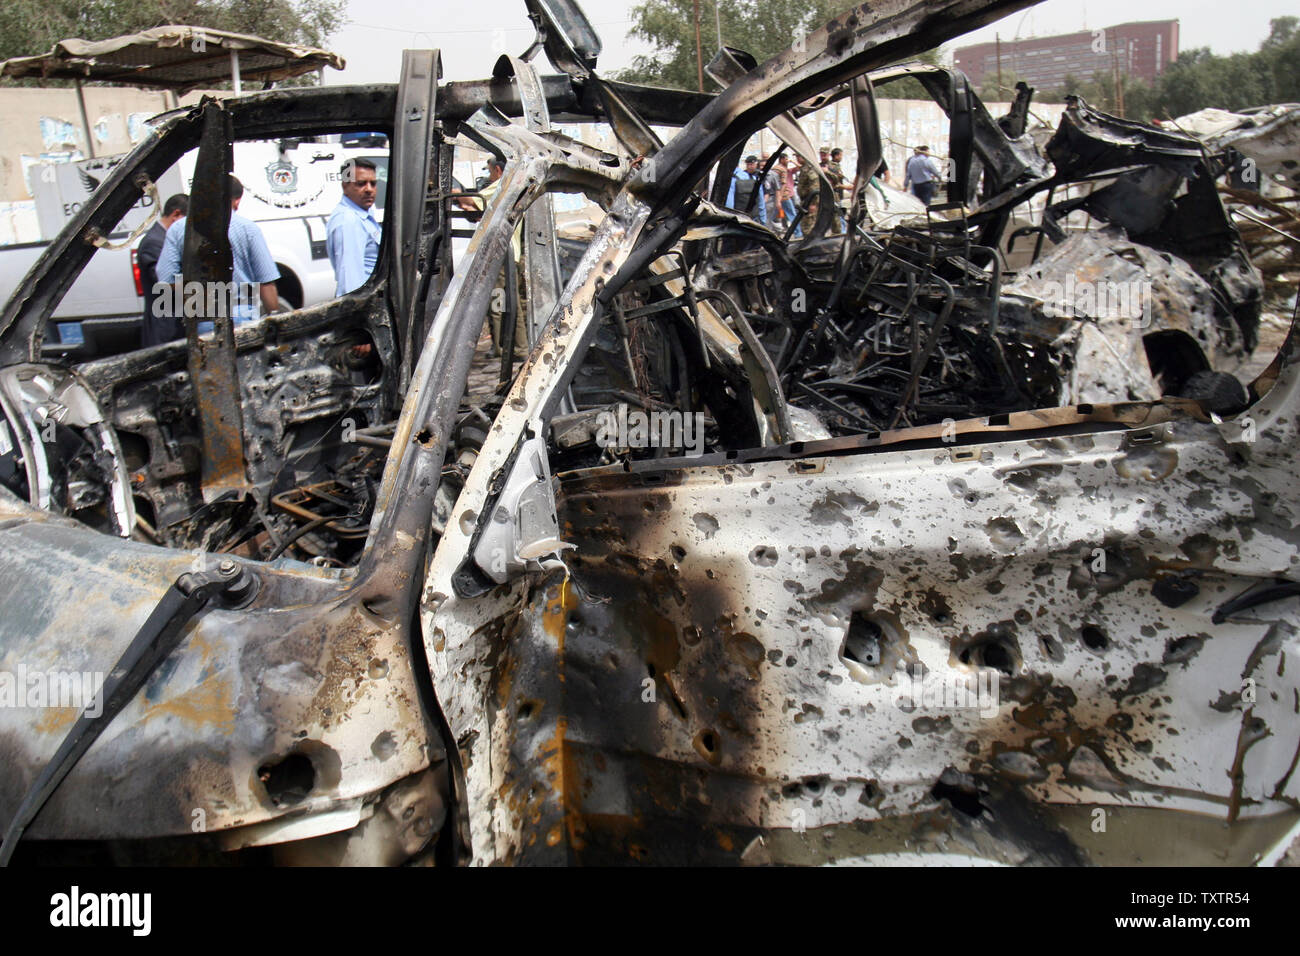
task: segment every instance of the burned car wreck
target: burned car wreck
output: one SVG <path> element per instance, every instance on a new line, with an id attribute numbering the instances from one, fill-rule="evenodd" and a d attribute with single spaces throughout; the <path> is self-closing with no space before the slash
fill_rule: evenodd
<path id="1" fill-rule="evenodd" d="M 107 675 L 92 707 L 0 708 L 4 861 L 335 863 L 339 864 L 989 862 L 1013 864 L 1252 863 L 1274 859 L 1300 826 L 1296 597 L 1300 348 L 1290 334 L 1263 373 L 1242 384 L 1224 368 L 1255 348 L 1263 285 L 1215 191 L 1221 160 L 1189 136 L 1119 120 L 1075 101 L 1042 152 L 1026 132 L 1030 90 L 994 119 L 958 73 L 899 62 L 1023 6 L 1026 0 L 891 0 L 849 11 L 765 65 L 726 49 L 710 64 L 721 94 L 673 93 L 606 81 L 595 71 L 601 43 L 574 4 L 528 0 L 538 43 L 479 83 L 441 83 L 436 51 L 408 51 L 398 86 L 272 91 L 170 113 L 114 172 L 37 264 L 0 315 L 0 564 L 0 670 Z M 42 359 L 43 326 L 94 246 L 169 163 L 198 146 L 197 181 L 228 182 L 232 140 L 390 129 L 390 190 L 379 266 L 368 284 L 331 302 L 202 335 L 190 316 L 186 340 L 68 368 Z M 800 112 L 848 96 L 864 185 L 882 157 L 873 89 L 914 76 L 951 117 L 949 201 L 892 230 L 874 229 L 856 186 L 840 234 L 829 181 L 804 239 L 779 236 L 724 200 L 747 139 L 763 126 L 813 162 Z M 505 171 L 453 269 L 452 158 L 469 146 L 503 158 Z M 503 341 L 524 325 L 528 358 L 471 375 L 494 287 L 519 229 L 526 302 L 508 290 Z M 219 190 L 191 206 L 185 277 L 230 281 L 229 198 Z M 700 423 L 651 448 L 598 435 L 618 407 Z M 605 215 L 581 243 L 558 243 L 550 194 L 581 193 Z M 597 151 L 554 127 L 596 119 L 611 124 L 623 153 Z M 1075 293 L 1105 280 L 1142 290 L 1115 310 Z M 538 75 L 541 50 L 560 74 Z"/>

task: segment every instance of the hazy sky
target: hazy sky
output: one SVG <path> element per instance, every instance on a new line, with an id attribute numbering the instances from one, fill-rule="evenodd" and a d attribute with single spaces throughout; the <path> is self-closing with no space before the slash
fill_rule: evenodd
<path id="1" fill-rule="evenodd" d="M 349 22 L 329 44 L 348 61 L 346 72 L 327 71 L 326 83 L 396 82 L 401 49 L 436 47 L 442 50 L 445 79 L 468 79 L 488 76 L 496 56 L 503 52 L 521 53 L 533 37 L 523 0 L 434 0 L 349 0 Z M 1011 16 L 948 46 L 993 39 L 995 31 L 1005 39 L 1102 27 L 1135 20 L 1180 19 L 1182 49 L 1209 45 L 1217 54 L 1254 49 L 1267 33 L 1270 18 L 1300 13 L 1296 0 L 1239 0 L 1234 4 L 1202 0 L 1049 0 Z M 625 68 L 635 54 L 649 51 L 626 38 L 633 0 L 578 0 L 605 43 L 598 67 L 603 72 Z M 713 35 L 713 0 L 701 0 L 707 59 L 712 50 L 708 38 Z"/>

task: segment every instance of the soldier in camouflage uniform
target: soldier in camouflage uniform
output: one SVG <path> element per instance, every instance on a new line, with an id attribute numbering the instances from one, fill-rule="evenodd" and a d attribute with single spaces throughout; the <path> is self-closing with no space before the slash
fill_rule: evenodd
<path id="1" fill-rule="evenodd" d="M 840 210 L 844 204 L 851 187 L 841 165 L 844 150 L 836 148 L 831 151 L 830 160 L 827 166 L 827 173 L 833 187 L 837 209 L 835 232 L 839 232 L 842 228 L 844 223 Z"/>
<path id="2" fill-rule="evenodd" d="M 820 178 L 814 165 L 801 158 L 799 171 L 796 181 L 796 191 L 800 207 L 804 210 L 802 225 L 807 229 L 811 229 L 812 225 L 816 220 L 820 186 Z"/>

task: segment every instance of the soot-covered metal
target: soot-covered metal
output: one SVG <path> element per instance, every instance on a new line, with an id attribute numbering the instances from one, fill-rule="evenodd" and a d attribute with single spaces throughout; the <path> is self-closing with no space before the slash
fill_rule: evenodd
<path id="1" fill-rule="evenodd" d="M 1264 341 L 1260 313 L 1276 306 L 1215 185 L 1233 170 L 1227 146 L 1109 116 L 1076 99 L 1051 135 L 1033 137 L 1029 88 L 994 118 L 960 73 L 901 61 L 1028 4 L 1025 0 L 888 0 L 848 11 L 764 65 L 726 49 L 709 65 L 721 93 L 680 93 L 606 81 L 597 70 L 600 43 L 574 3 L 527 4 L 539 38 L 522 57 L 503 57 L 480 83 L 441 83 L 436 51 L 408 51 L 398 86 L 274 91 L 181 110 L 161 120 L 52 244 L 0 315 L 0 402 L 8 448 L 0 460 L 0 672 L 116 676 L 99 697 L 66 707 L 0 708 L 4 860 L 394 864 L 989 862 L 1020 865 L 1255 863 L 1276 858 L 1300 824 L 1296 579 L 1300 536 L 1300 343 Z M 42 354 L 45 324 L 92 249 L 155 178 L 191 147 L 212 177 L 230 168 L 230 141 L 387 129 L 393 134 L 385 238 L 372 281 L 330 302 L 164 346 L 65 367 Z M 799 116 L 846 96 L 852 105 L 860 169 L 842 208 L 824 175 L 805 237 L 778 233 L 723 204 L 745 142 L 763 127 L 815 165 Z M 880 222 L 864 194 L 881 156 L 874 91 L 905 76 L 916 80 L 951 118 L 947 199 Z M 223 201 L 197 206 L 188 266 L 222 277 Z M 466 148 L 502 159 L 501 182 L 475 202 L 454 194 L 451 161 Z M 579 194 L 592 210 L 592 229 L 556 227 L 551 194 Z M 489 355 L 488 315 L 527 340 L 527 358 Z M 605 153 L 555 128 L 609 122 L 621 149 Z M 474 228 L 455 262 L 450 245 L 467 218 Z M 524 287 L 494 302 L 499 275 Z M 538 75 L 542 50 L 560 75 Z"/>

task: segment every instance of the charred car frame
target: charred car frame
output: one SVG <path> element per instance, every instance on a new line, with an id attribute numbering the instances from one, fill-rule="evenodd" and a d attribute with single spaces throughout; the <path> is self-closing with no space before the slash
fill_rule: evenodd
<path id="1" fill-rule="evenodd" d="M 440 84 L 437 52 L 408 51 L 399 86 L 274 91 L 171 113 L 113 174 L 37 264 L 0 316 L 0 400 L 9 446 L 0 463 L 0 668 L 106 674 L 98 710 L 0 708 L 4 859 L 440 863 L 923 861 L 938 856 L 1012 863 L 1254 863 L 1278 853 L 1299 823 L 1300 691 L 1296 631 L 1300 348 L 1292 336 L 1242 395 L 1202 395 L 1185 386 L 1223 350 L 1252 348 L 1261 286 L 1213 190 L 1217 160 L 1187 138 L 1115 120 L 1076 102 L 1042 156 L 1024 132 L 1029 92 L 995 121 L 957 73 L 891 65 L 1025 5 L 1027 0 L 892 0 L 849 11 L 765 65 L 723 50 L 711 66 L 724 92 L 689 95 L 607 82 L 594 71 L 600 43 L 575 5 L 528 0 L 539 38 L 525 57 L 502 57 L 489 81 Z M 138 194 L 187 149 L 199 147 L 196 181 L 227 182 L 233 140 L 391 129 L 391 184 L 379 267 L 363 289 L 322 305 L 200 337 L 70 368 L 41 361 L 42 330 L 59 297 Z M 829 183 L 807 240 L 791 244 L 723 202 L 746 139 L 763 126 L 812 158 L 796 116 L 834 96 L 852 97 L 861 184 L 881 159 L 872 86 L 915 75 L 951 116 L 954 170 L 946 214 L 885 233 L 872 229 L 854 192 L 847 233 L 833 235 Z M 1134 266 L 1161 290 L 1153 326 L 1115 330 L 1052 303 L 1041 282 Z M 497 388 L 467 388 L 494 283 L 519 228 L 527 296 L 508 310 L 532 344 L 522 368 L 503 358 Z M 594 423 L 617 402 L 702 418 L 706 453 L 602 447 Z M 452 151 L 469 143 L 505 159 L 505 172 L 453 274 Z M 185 276 L 229 282 L 228 199 L 217 189 L 191 207 Z M 561 248 L 548 199 L 551 192 L 582 193 L 606 213 L 592 236 Z M 1134 379 L 1079 371 L 1085 335 L 1107 336 Z M 625 151 L 607 154 L 554 131 L 553 121 L 608 121 Z M 1112 229 L 1082 249 L 1062 223 L 1078 208 Z M 1005 268 L 1007 241 L 1042 242 L 1055 247 L 1016 271 Z M 928 687 L 982 686 L 981 707 L 964 707 Z M 1025 235 L 1015 211 L 1041 193 L 1046 211 Z M 542 48 L 561 75 L 539 77 L 530 58 Z M 689 120 L 666 144 L 653 129 Z"/>

